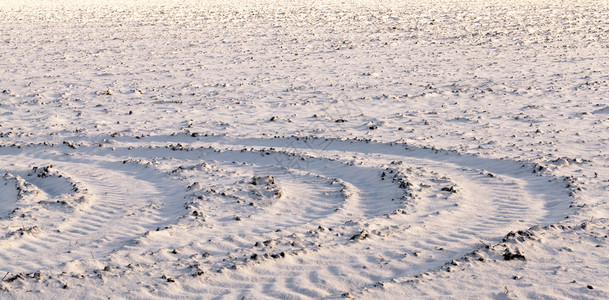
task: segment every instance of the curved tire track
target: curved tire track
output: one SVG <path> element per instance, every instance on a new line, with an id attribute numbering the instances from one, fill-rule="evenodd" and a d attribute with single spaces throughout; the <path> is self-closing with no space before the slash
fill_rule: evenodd
<path id="1" fill-rule="evenodd" d="M 92 256 L 112 263 L 114 258 L 128 258 L 141 265 L 173 270 L 175 278 L 183 280 L 193 294 L 205 294 L 242 296 L 263 286 L 263 294 L 273 297 L 327 297 L 396 278 L 424 273 L 480 247 L 480 241 L 495 242 L 511 230 L 560 222 L 569 212 L 569 199 L 558 179 L 534 174 L 520 162 L 485 158 L 429 149 L 415 149 L 399 144 L 385 144 L 367 141 L 331 140 L 321 150 L 313 147 L 310 139 L 281 138 L 267 139 L 192 138 L 180 136 L 148 138 L 145 142 L 124 137 L 116 140 L 113 147 L 81 147 L 70 151 L 70 157 L 62 156 L 63 147 L 37 154 L 35 146 L 18 157 L 51 163 L 80 180 L 93 195 L 91 205 L 77 211 L 52 231 L 3 246 L 5 261 L 34 252 L 39 253 L 52 246 L 64 254 L 8 267 L 14 270 L 33 271 Z M 257 174 L 274 177 L 285 195 L 262 206 L 247 207 L 249 185 L 246 180 Z M 145 255 L 167 252 L 166 247 L 172 247 L 174 253 L 205 252 L 208 256 L 180 256 L 177 262 L 167 259 L 151 261 Z M 191 278 L 189 271 L 178 271 L 183 264 L 193 264 L 207 273 L 203 280 Z M 202 217 L 193 216 L 189 205 L 202 211 Z M 209 164 L 210 171 L 196 168 L 202 161 Z M 188 189 L 195 181 L 200 182 L 196 190 Z M 8 150 L 7 157 L 17 160 Z"/>

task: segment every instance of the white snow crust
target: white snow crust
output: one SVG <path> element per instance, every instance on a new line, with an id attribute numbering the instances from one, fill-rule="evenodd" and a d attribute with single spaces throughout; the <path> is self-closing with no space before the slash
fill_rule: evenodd
<path id="1" fill-rule="evenodd" d="M 609 299 L 609 1 L 483 1 L 447 0 L 425 1 L 277 1 L 1 0 L 0 11 L 0 299 L 156 299 L 179 298 L 224 299 L 333 299 L 490 298 Z"/>

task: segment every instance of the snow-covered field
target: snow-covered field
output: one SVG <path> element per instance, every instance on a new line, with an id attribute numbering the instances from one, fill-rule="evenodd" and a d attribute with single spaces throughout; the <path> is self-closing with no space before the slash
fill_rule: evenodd
<path id="1" fill-rule="evenodd" d="M 1 0 L 0 9 L 0 298 L 198 298 L 257 299 L 356 298 L 371 299 L 442 298 L 609 298 L 609 3 L 605 1 L 481 1 L 451 0 L 423 1 L 156 1 Z"/>

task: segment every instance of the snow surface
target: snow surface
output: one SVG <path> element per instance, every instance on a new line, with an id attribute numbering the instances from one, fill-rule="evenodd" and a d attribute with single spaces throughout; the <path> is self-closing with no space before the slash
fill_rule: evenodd
<path id="1" fill-rule="evenodd" d="M 315 1 L 155 1 L 2 0 L 0 4 L 0 298 L 203 298 L 254 299 L 360 298 L 365 299 L 446 298 L 609 298 L 609 101 L 609 3 L 605 1 Z"/>

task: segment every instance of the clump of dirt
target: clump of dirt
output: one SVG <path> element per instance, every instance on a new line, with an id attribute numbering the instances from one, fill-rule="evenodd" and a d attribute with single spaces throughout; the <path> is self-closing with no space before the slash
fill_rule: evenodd
<path id="1" fill-rule="evenodd" d="M 37 177 L 44 178 L 50 177 L 54 175 L 53 165 L 47 165 L 49 166 L 41 167 L 34 166 L 32 169 Z"/>
<path id="2" fill-rule="evenodd" d="M 251 186 L 251 192 L 253 195 L 255 200 L 254 204 L 264 205 L 271 205 L 275 200 L 283 197 L 284 193 L 276 182 L 274 177 L 269 175 L 264 176 L 254 176 L 249 183 Z"/>
<path id="3" fill-rule="evenodd" d="M 357 234 L 356 234 L 349 239 L 352 241 L 356 241 L 363 240 L 369 237 L 369 235 L 368 231 L 364 230 Z"/>
<path id="4" fill-rule="evenodd" d="M 273 176 L 255 176 L 251 179 L 253 180 L 250 182 L 252 185 L 257 185 L 261 186 L 266 185 L 273 185 L 275 184 L 275 180 Z"/>
<path id="5" fill-rule="evenodd" d="M 521 251 L 517 250 L 513 251 L 507 248 L 503 254 L 504 260 L 526 260 L 525 256 L 524 255 Z"/>
<path id="6" fill-rule="evenodd" d="M 42 232 L 41 228 L 37 226 L 26 227 L 22 225 L 22 227 L 12 231 L 8 232 L 5 236 L 5 238 L 8 238 L 16 236 L 23 236 L 28 235 L 35 236 L 36 233 Z"/>

